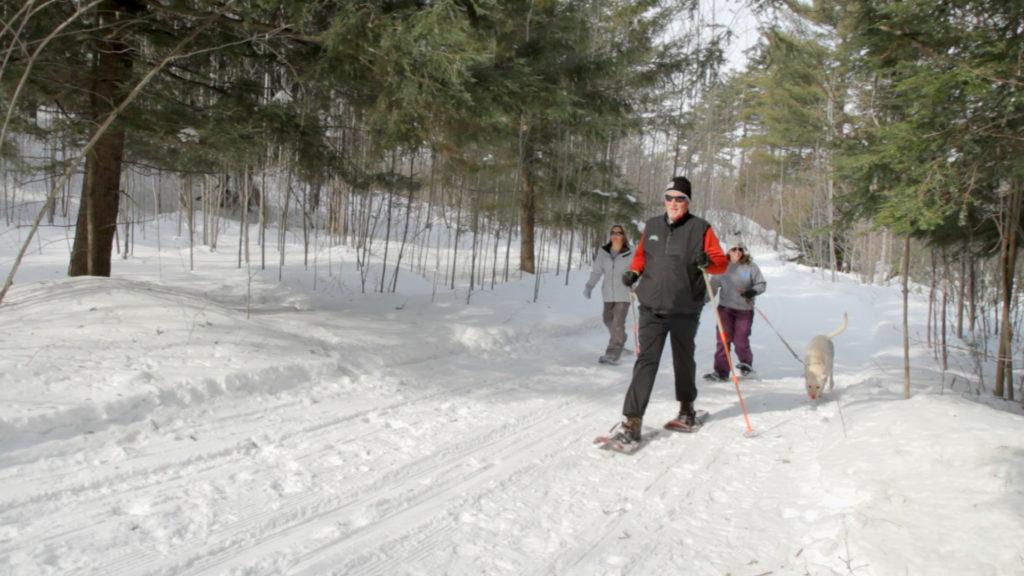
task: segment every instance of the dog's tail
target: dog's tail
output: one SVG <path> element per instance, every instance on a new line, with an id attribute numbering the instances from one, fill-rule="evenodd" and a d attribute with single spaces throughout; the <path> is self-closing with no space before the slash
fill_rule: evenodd
<path id="1" fill-rule="evenodd" d="M 827 335 L 828 339 L 832 339 L 844 332 L 847 327 L 848 323 L 847 313 L 844 312 L 842 324 L 839 328 Z"/>

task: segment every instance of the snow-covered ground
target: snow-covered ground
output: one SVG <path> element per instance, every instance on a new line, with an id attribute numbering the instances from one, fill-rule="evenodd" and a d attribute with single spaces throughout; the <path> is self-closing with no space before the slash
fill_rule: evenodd
<path id="1" fill-rule="evenodd" d="M 837 284 L 754 246 L 768 283 L 761 309 L 799 351 L 813 334 L 831 331 L 848 311 L 850 328 L 837 339 L 837 388 L 818 403 L 807 400 L 799 366 L 760 317 L 755 320 L 753 344 L 760 380 L 742 383 L 756 437 L 747 438 L 733 385 L 701 382 L 698 404 L 712 415 L 699 435 L 659 435 L 632 457 L 596 450 L 590 441 L 616 423 L 632 367 L 597 365 L 606 337 L 596 301 L 581 298 L 586 272 L 543 277 L 539 302 L 532 303 L 534 280 L 528 278 L 474 294 L 443 292 L 432 302 L 432 283 L 405 270 L 396 295 L 360 295 L 354 254 L 337 247 L 320 262 L 317 290 L 294 254 L 280 284 L 275 271 L 238 270 L 234 250 L 196 252 L 196 272 L 188 272 L 188 248 L 167 222 L 159 251 L 151 228 L 131 259 L 114 262 L 114 278 L 64 278 L 69 243 L 62 232 L 41 237 L 0 314 L 0 575 L 532 574 L 929 575 L 1024 574 L 1024 422 L 1019 405 L 977 397 L 966 357 L 956 356 L 944 382 L 929 349 L 915 346 L 913 398 L 903 400 L 898 289 L 864 286 L 844 276 Z M 655 428 L 676 412 L 667 352 L 645 423 Z M 699 372 L 711 369 L 715 321 L 707 309 L 698 339 Z M 0 233 L 0 272 L 7 273 L 21 229 Z"/>

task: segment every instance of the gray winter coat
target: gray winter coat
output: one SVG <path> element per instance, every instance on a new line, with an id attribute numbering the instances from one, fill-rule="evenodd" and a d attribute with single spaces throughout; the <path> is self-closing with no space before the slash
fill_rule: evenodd
<path id="1" fill-rule="evenodd" d="M 721 287 L 719 304 L 726 307 L 737 310 L 753 310 L 754 306 L 753 300 L 749 301 L 739 294 L 749 289 L 754 289 L 758 295 L 763 294 L 766 289 L 766 282 L 758 266 L 754 264 L 730 263 L 725 274 L 712 276 L 710 284 L 713 292 L 717 292 Z"/>
<path id="2" fill-rule="evenodd" d="M 632 251 L 630 247 L 624 246 L 622 251 L 613 257 L 611 253 L 611 242 L 597 250 L 592 267 L 592 271 L 586 285 L 588 290 L 592 290 L 603 275 L 602 290 L 603 302 L 629 302 L 630 288 L 624 285 L 621 280 L 622 274 L 628 269 L 632 259 Z"/>

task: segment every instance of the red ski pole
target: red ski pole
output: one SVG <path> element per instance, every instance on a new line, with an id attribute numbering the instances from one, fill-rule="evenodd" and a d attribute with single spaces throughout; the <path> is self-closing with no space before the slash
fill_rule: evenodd
<path id="1" fill-rule="evenodd" d="M 712 302 L 714 313 L 716 318 L 719 336 L 723 346 L 728 365 L 731 378 L 733 382 L 739 399 L 739 403 L 744 417 L 746 428 L 745 436 L 752 437 L 756 435 L 752 428 L 748 413 L 743 396 L 740 389 L 738 378 L 733 367 L 730 350 L 721 317 L 717 309 L 718 300 L 717 295 Z M 710 283 L 709 274 L 704 269 L 703 274 L 709 295 L 713 293 Z"/>

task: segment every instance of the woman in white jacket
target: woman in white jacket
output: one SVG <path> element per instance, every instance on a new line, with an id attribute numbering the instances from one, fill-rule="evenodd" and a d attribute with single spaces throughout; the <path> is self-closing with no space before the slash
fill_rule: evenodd
<path id="1" fill-rule="evenodd" d="M 596 251 L 591 274 L 585 286 L 584 295 L 589 300 L 593 289 L 602 276 L 603 318 L 610 335 L 605 354 L 599 357 L 599 363 L 618 364 L 627 339 L 625 327 L 625 321 L 630 305 L 630 289 L 621 282 L 620 277 L 628 269 L 632 259 L 632 252 L 623 227 L 616 224 L 611 227 L 609 242 Z"/>

